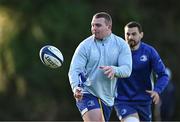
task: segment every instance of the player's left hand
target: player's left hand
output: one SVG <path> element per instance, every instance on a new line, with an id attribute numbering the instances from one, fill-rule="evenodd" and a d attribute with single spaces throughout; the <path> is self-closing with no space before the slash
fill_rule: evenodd
<path id="1" fill-rule="evenodd" d="M 112 67 L 110 66 L 100 66 L 99 68 L 103 70 L 105 75 L 107 75 L 108 78 L 113 79 L 115 75 L 115 73 Z"/>
<path id="2" fill-rule="evenodd" d="M 152 99 L 154 100 L 152 101 L 156 104 L 158 104 L 160 102 L 160 98 L 158 93 L 155 91 L 150 90 L 146 90 L 146 92 L 150 94 Z"/>

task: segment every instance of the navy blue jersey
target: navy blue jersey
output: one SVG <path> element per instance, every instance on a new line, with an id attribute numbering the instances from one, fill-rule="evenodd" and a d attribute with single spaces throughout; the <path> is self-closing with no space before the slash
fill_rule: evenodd
<path id="1" fill-rule="evenodd" d="M 141 42 L 140 46 L 138 50 L 132 51 L 132 55 L 133 65 L 131 76 L 128 78 L 119 78 L 117 84 L 117 94 L 116 99 L 118 99 L 120 103 L 121 102 L 125 102 L 136 103 L 148 104 L 152 102 L 151 99 L 150 94 L 145 92 L 147 91 L 145 90 L 153 90 L 159 93 L 160 94 L 164 89 L 168 83 L 168 79 L 169 79 L 165 69 L 165 67 L 159 55 L 155 49 L 151 46 L 142 42 Z M 157 77 L 155 83 L 154 81 L 154 86 L 151 77 L 152 76 L 152 72 L 154 72 L 155 73 Z"/>

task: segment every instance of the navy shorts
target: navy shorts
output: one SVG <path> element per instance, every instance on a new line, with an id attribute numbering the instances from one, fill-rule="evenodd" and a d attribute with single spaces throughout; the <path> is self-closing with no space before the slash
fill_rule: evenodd
<path id="1" fill-rule="evenodd" d="M 145 105 L 130 104 L 122 103 L 116 103 L 114 106 L 118 117 L 124 118 L 131 114 L 138 113 L 140 120 L 141 121 L 145 121 L 149 122 L 148 121 L 150 122 L 152 119 L 151 104 Z"/>
<path id="2" fill-rule="evenodd" d="M 77 101 L 76 104 L 82 116 L 88 111 L 91 111 L 89 110 L 100 108 L 102 110 L 105 121 L 109 121 L 111 112 L 112 111 L 112 107 L 105 105 L 100 99 L 96 97 L 91 94 L 84 94 L 82 100 Z"/>

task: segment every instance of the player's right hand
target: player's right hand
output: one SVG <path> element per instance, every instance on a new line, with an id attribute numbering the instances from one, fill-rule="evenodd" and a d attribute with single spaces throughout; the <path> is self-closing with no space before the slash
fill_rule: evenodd
<path id="1" fill-rule="evenodd" d="M 77 87 L 75 91 L 74 96 L 76 100 L 77 101 L 81 100 L 83 96 L 82 89 L 83 88 Z"/>
<path id="2" fill-rule="evenodd" d="M 115 72 L 112 67 L 113 66 L 100 66 L 99 68 L 103 70 L 105 75 L 107 75 L 108 78 L 113 79 L 115 76 Z"/>

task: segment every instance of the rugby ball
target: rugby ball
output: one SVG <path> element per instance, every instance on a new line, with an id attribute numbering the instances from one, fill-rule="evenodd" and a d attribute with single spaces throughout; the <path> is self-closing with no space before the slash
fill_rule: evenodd
<path id="1" fill-rule="evenodd" d="M 57 68 L 61 66 L 62 66 L 64 59 L 62 54 L 60 50 L 54 46 L 50 45 L 45 45 L 47 46 L 43 46 L 40 50 L 39 55 L 42 62 L 42 63 L 51 68 Z"/>

